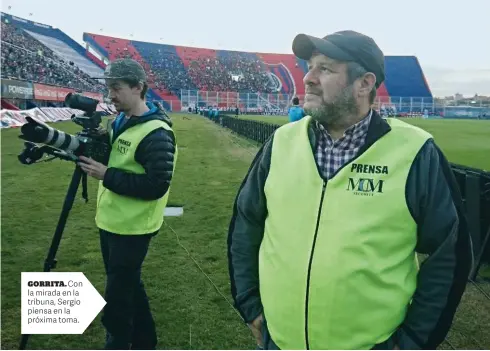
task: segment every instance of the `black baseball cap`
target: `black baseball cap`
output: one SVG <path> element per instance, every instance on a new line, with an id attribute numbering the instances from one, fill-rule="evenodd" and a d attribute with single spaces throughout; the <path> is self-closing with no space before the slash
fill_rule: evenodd
<path id="1" fill-rule="evenodd" d="M 145 71 L 141 64 L 134 60 L 125 58 L 126 59 L 118 59 L 108 64 L 106 68 L 102 77 L 91 77 L 94 79 L 127 79 L 140 82 L 146 82 L 147 80 L 146 72 Z"/>
<path id="2" fill-rule="evenodd" d="M 372 38 L 355 31 L 347 30 L 333 33 L 328 35 L 323 38 L 319 38 L 304 34 L 299 34 L 294 38 L 292 46 L 293 51 L 296 56 L 301 59 L 306 60 L 310 59 L 315 50 L 333 59 L 341 61 L 355 62 L 359 64 L 369 72 L 373 73 L 376 77 L 376 89 L 380 86 L 385 79 L 384 58 L 384 54 Z"/>

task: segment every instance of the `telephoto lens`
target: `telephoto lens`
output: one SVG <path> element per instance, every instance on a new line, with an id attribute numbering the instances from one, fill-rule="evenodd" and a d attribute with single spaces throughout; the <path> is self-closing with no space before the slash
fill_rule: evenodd
<path id="1" fill-rule="evenodd" d="M 22 125 L 20 138 L 24 140 L 36 143 L 43 143 L 68 152 L 76 153 L 80 147 L 80 142 L 76 137 L 53 128 L 46 124 L 31 117 L 26 117 L 27 124 Z"/>

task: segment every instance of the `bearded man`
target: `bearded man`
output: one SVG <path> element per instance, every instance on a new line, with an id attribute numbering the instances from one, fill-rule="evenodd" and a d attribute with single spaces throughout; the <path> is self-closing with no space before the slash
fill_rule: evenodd
<path id="1" fill-rule="evenodd" d="M 255 158 L 238 192 L 229 229 L 228 250 L 231 291 L 237 309 L 254 334 L 258 347 L 268 349 L 436 349 L 446 336 L 465 287 L 471 264 L 471 245 L 456 183 L 448 162 L 430 134 L 421 129 L 393 118 L 382 119 L 372 107 L 377 89 L 385 80 L 384 55 L 372 38 L 353 31 L 341 31 L 322 38 L 301 34 L 293 40 L 293 53 L 309 63 L 304 80 L 306 92 L 304 107 L 307 116 L 298 121 L 281 126 L 262 147 Z M 420 264 L 417 254 L 423 254 L 428 257 Z"/>

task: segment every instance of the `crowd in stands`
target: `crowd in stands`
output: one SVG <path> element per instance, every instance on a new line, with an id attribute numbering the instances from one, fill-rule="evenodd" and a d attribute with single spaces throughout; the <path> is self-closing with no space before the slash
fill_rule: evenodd
<path id="1" fill-rule="evenodd" d="M 174 53 L 161 49 L 156 49 L 146 55 L 150 87 L 166 91 L 179 95 L 181 89 L 225 92 L 229 91 L 242 93 L 253 92 L 269 93 L 273 92 L 269 76 L 262 62 L 256 58 L 237 53 L 229 52 L 225 55 L 216 57 L 199 57 L 189 61 L 188 67 L 184 67 L 182 59 Z M 1 26 L 1 38 L 2 42 L 1 53 L 2 77 L 73 88 L 80 90 L 106 93 L 106 87 L 98 81 L 92 79 L 72 62 L 66 62 L 49 48 L 20 28 L 2 21 Z M 131 50 L 118 48 L 112 56 L 118 58 L 131 57 Z"/>
<path id="2" fill-rule="evenodd" d="M 11 24 L 8 24 L 1 21 L 1 64 L 2 70 L 1 74 L 3 78 L 19 79 L 81 90 L 95 92 L 105 92 L 105 86 L 95 80 L 90 79 L 88 75 L 71 62 L 66 62 L 58 56 L 50 49 L 24 31 Z"/>
<path id="3" fill-rule="evenodd" d="M 270 81 L 263 63 L 256 58 L 245 57 L 239 53 L 227 53 L 227 55 L 214 58 L 204 57 L 193 59 L 187 68 L 182 64 L 182 59 L 173 52 L 159 48 L 142 54 L 149 65 L 149 81 L 158 89 L 165 89 L 177 95 L 179 94 L 181 89 L 210 91 L 235 92 L 247 93 L 252 92 L 270 93 L 274 92 L 270 85 Z M 131 58 L 131 51 L 127 48 L 111 51 L 108 44 L 106 48 L 111 56 L 115 58 Z"/>
<path id="4" fill-rule="evenodd" d="M 109 50 L 108 52 L 110 57 L 115 57 L 112 59 L 116 59 L 133 58 L 127 48 L 124 48 L 122 51 L 118 48 L 116 48 L 116 51 L 113 55 L 113 51 Z M 106 50 L 107 49 L 110 47 L 106 46 Z M 115 42 L 115 40 L 112 41 Z"/>
<path id="5" fill-rule="evenodd" d="M 199 90 L 210 91 L 230 91 L 243 93 L 250 92 L 272 93 L 273 91 L 270 86 L 270 80 L 262 64 L 259 59 L 248 58 L 238 54 L 231 54 L 214 58 L 201 58 L 191 61 L 188 71 Z"/>
<path id="6" fill-rule="evenodd" d="M 194 89 L 193 83 L 186 71 L 179 57 L 173 53 L 165 52 L 160 49 L 148 57 L 147 61 L 151 68 L 150 75 L 156 88 L 161 88 L 166 89 L 175 94 L 178 95 L 181 89 Z"/>

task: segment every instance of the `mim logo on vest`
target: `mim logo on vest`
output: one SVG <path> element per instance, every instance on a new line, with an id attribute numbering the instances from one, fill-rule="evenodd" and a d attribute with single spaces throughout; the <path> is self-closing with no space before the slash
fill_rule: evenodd
<path id="1" fill-rule="evenodd" d="M 123 139 L 118 139 L 117 149 L 120 153 L 125 155 L 126 154 L 128 150 L 131 145 L 131 142 L 127 141 Z"/>
<path id="2" fill-rule="evenodd" d="M 375 193 L 383 193 L 384 180 L 377 180 L 366 178 L 353 178 L 349 177 L 348 182 L 347 190 L 353 191 L 354 195 L 369 196 L 374 196 Z"/>
<path id="3" fill-rule="evenodd" d="M 349 177 L 348 181 L 347 190 L 352 191 L 354 195 L 367 196 L 373 196 L 377 193 L 383 193 L 384 180 L 377 180 L 370 178 L 357 178 Z M 356 164 L 352 164 L 351 169 L 351 173 L 378 174 L 388 174 L 388 166 L 370 165 Z"/>

